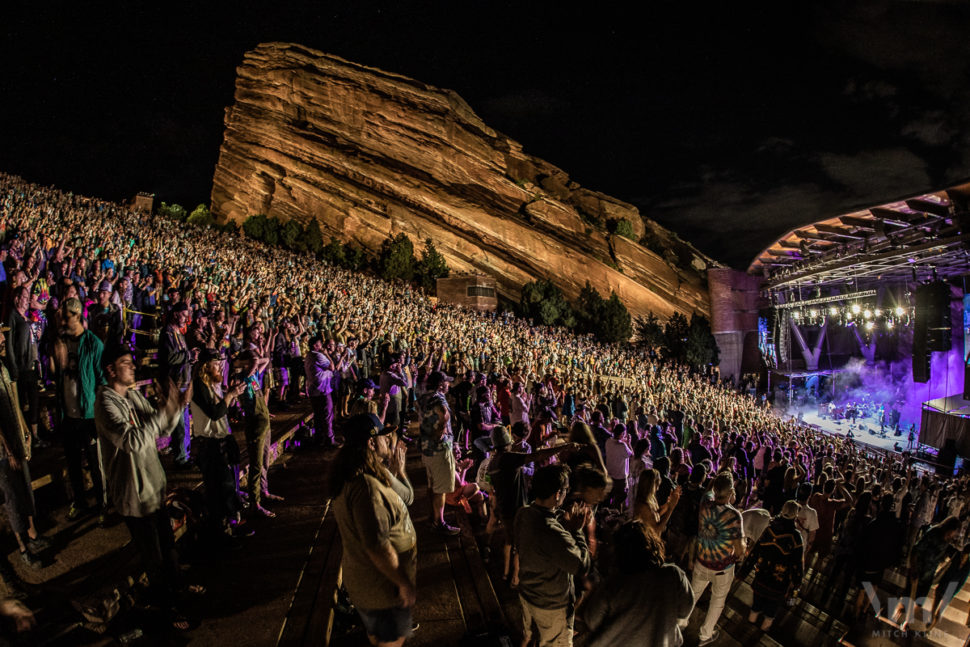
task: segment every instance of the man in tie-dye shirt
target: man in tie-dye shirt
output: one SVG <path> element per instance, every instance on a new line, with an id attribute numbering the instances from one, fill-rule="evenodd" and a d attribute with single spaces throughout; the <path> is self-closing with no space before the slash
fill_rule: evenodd
<path id="1" fill-rule="evenodd" d="M 695 604 L 708 584 L 712 584 L 712 593 L 706 617 L 700 629 L 700 646 L 707 645 L 717 640 L 718 632 L 715 625 L 722 611 L 734 577 L 734 565 L 744 556 L 743 523 L 741 513 L 731 505 L 734 499 L 734 483 L 730 473 L 723 472 L 714 479 L 712 488 L 713 500 L 703 501 L 700 508 L 697 544 L 697 556 L 692 575 L 692 587 L 694 592 Z"/>

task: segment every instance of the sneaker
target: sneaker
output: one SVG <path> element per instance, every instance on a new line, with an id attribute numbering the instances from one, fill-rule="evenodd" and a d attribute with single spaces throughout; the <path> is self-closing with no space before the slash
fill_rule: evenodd
<path id="1" fill-rule="evenodd" d="M 42 567 L 42 561 L 36 557 L 28 550 L 20 552 L 22 562 L 23 560 L 24 564 L 33 569 L 38 569 Z"/>
<path id="2" fill-rule="evenodd" d="M 27 544 L 29 552 L 36 554 L 48 550 L 51 546 L 51 542 L 45 537 L 39 536 L 34 539 L 28 539 Z"/>
<path id="3" fill-rule="evenodd" d="M 435 523 L 432 526 L 434 530 L 444 535 L 449 536 L 455 536 L 461 533 L 460 529 L 449 525 L 447 522 L 441 524 Z"/>
<path id="4" fill-rule="evenodd" d="M 698 643 L 698 647 L 704 647 L 713 643 L 719 638 L 720 631 L 718 627 L 715 627 L 711 636 L 707 640 L 702 640 Z"/>
<path id="5" fill-rule="evenodd" d="M 89 513 L 89 509 L 85 506 L 80 506 L 74 503 L 72 503 L 67 514 L 66 519 L 73 522 Z"/>

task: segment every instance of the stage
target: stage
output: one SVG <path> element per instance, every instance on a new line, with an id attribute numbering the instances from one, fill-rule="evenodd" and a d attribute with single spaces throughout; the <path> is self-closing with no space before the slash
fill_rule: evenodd
<path id="1" fill-rule="evenodd" d="M 888 427 L 885 437 L 871 433 L 873 431 L 878 434 L 879 428 L 879 422 L 875 417 L 863 418 L 858 418 L 856 424 L 848 420 L 835 420 L 820 417 L 815 411 L 804 411 L 800 417 L 800 421 L 818 428 L 827 433 L 844 438 L 850 426 L 854 435 L 853 441 L 886 451 L 894 451 L 894 443 L 898 442 L 903 450 L 906 450 L 908 442 L 908 428 L 903 430 L 902 435 L 897 437 Z"/>

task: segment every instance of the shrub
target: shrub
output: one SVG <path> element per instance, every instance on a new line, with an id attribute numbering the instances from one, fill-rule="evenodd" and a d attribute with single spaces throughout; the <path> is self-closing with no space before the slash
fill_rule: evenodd
<path id="1" fill-rule="evenodd" d="M 214 218 L 205 204 L 199 204 L 186 219 L 187 224 L 202 227 L 214 226 L 216 224 Z"/>
<path id="2" fill-rule="evenodd" d="M 169 204 L 163 201 L 158 211 L 159 215 L 181 221 L 185 221 L 187 216 L 187 212 L 185 208 L 178 204 Z"/>
<path id="3" fill-rule="evenodd" d="M 636 240 L 632 225 L 627 219 L 621 219 L 617 221 L 612 221 L 615 223 L 613 228 L 612 233 L 618 236 L 622 236 L 631 240 Z"/>

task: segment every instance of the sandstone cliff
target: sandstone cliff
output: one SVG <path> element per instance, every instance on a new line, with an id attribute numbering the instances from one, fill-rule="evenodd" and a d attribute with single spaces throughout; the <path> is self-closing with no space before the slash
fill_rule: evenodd
<path id="1" fill-rule="evenodd" d="M 211 208 L 217 216 L 239 222 L 258 213 L 302 222 L 317 218 L 327 238 L 331 235 L 376 251 L 386 236 L 406 232 L 420 249 L 425 238 L 431 237 L 454 271 L 483 272 L 496 278 L 502 294 L 517 301 L 521 285 L 536 278 L 551 278 L 573 299 L 588 279 L 605 297 L 614 289 L 634 315 L 652 311 L 664 319 L 675 312 L 710 314 L 704 271 L 711 261 L 652 222 L 645 224 L 634 206 L 579 186 L 561 170 L 523 152 L 521 145 L 488 127 L 457 94 L 395 74 L 359 65 L 294 44 L 266 43 L 247 53 L 238 71 L 234 105 L 226 110 L 224 139 L 214 177 Z M 635 235 L 659 254 L 628 239 L 608 234 L 609 223 L 622 220 L 630 221 Z"/>

